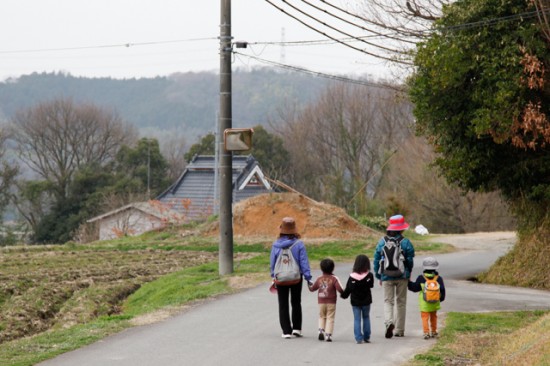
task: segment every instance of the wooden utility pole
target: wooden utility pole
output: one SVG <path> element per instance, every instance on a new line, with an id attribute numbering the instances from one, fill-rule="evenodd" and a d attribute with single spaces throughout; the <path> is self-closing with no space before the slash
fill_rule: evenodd
<path id="1" fill-rule="evenodd" d="M 218 162 L 220 191 L 219 230 L 220 239 L 219 248 L 219 275 L 225 275 L 233 272 L 233 238 L 232 215 L 232 152 L 225 149 L 223 139 L 219 138 L 219 157 Z M 232 72 L 231 68 L 232 48 L 231 23 L 231 0 L 221 0 L 220 41 L 220 93 L 219 136 L 224 136 L 224 130 L 232 128 Z"/>

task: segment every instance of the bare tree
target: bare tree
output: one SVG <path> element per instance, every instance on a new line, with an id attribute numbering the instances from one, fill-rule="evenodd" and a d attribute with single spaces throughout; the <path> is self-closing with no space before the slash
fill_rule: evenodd
<path id="1" fill-rule="evenodd" d="M 11 125 L 17 151 L 23 162 L 43 179 L 53 184 L 57 197 L 66 197 L 67 189 L 73 175 L 79 168 L 89 164 L 96 164 L 100 166 L 113 159 L 120 146 L 135 141 L 136 133 L 133 127 L 123 122 L 115 112 L 109 111 L 90 104 L 75 104 L 71 99 L 58 99 L 35 106 L 18 112 L 13 119 Z"/>
<path id="2" fill-rule="evenodd" d="M 453 233 L 462 232 L 501 230 L 508 230 L 514 227 L 514 219 L 498 193 L 464 193 L 460 189 L 450 186 L 429 164 L 433 159 L 435 154 L 429 144 L 423 139 L 411 136 L 400 147 L 385 169 L 384 176 L 376 197 L 385 202 L 389 202 L 401 211 L 406 212 L 412 223 L 417 224 L 422 224 L 432 231 Z"/>
<path id="3" fill-rule="evenodd" d="M 176 133 L 165 139 L 161 141 L 161 153 L 165 158 L 168 164 L 168 175 L 171 181 L 175 181 L 183 172 L 186 166 L 186 162 L 184 156 L 188 149 L 186 139 L 182 136 Z"/>
<path id="4" fill-rule="evenodd" d="M 4 128 L 0 127 L 0 215 L 4 210 L 10 200 L 12 187 L 14 183 L 16 177 L 19 171 L 19 167 L 9 160 L 6 155 L 6 142 L 9 137 L 8 131 Z"/>
<path id="5" fill-rule="evenodd" d="M 284 137 L 287 150 L 292 154 L 293 182 L 297 189 L 316 198 L 325 200 L 338 205 L 344 206 L 356 192 L 360 190 L 361 198 L 357 200 L 363 206 L 367 199 L 367 191 L 365 183 L 371 181 L 380 167 L 387 152 L 399 144 L 399 140 L 408 134 L 408 130 L 397 127 L 404 125 L 403 113 L 392 112 L 388 110 L 403 107 L 393 96 L 392 92 L 361 86 L 339 83 L 331 86 L 319 98 L 316 102 L 301 111 L 288 110 L 282 117 L 285 122 L 281 133 Z"/>

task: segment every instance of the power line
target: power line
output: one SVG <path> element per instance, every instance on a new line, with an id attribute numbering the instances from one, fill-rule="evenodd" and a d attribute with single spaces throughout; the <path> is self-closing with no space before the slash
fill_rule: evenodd
<path id="1" fill-rule="evenodd" d="M 468 23 L 465 23 L 451 26 L 443 27 L 436 30 L 445 31 L 452 30 L 450 31 L 467 29 L 479 27 L 490 26 L 503 22 L 511 21 L 519 19 L 527 19 L 534 18 L 543 13 L 550 13 L 550 9 L 545 11 L 537 11 L 527 12 L 506 16 Z"/>
<path id="2" fill-rule="evenodd" d="M 354 79 L 342 76 L 328 74 L 299 67 L 268 60 L 256 56 L 248 55 L 234 51 L 233 53 L 237 56 L 242 56 L 267 64 L 292 71 L 299 72 L 315 76 L 349 83 L 366 86 L 372 87 L 392 90 L 401 93 L 406 92 L 401 88 L 386 84 L 371 82 L 363 80 Z"/>
<path id="3" fill-rule="evenodd" d="M 7 54 L 30 53 L 53 52 L 92 49 L 117 48 L 126 48 L 138 46 L 155 45 L 167 44 L 174 43 L 180 43 L 201 41 L 210 40 L 218 40 L 218 37 L 211 37 L 207 38 L 198 38 L 175 40 L 158 41 L 144 42 L 113 44 L 104 45 L 88 46 L 66 47 L 57 48 L 39 49 L 15 50 L 8 50 L 0 51 L 0 54 Z"/>
<path id="4" fill-rule="evenodd" d="M 385 35 L 377 31 L 367 28 L 363 26 L 350 21 L 337 15 L 336 15 L 325 9 L 313 4 L 306 0 L 301 0 L 301 1 L 314 8 L 326 14 L 346 23 L 359 28 L 368 32 L 370 32 L 378 36 L 383 36 L 383 37 L 392 39 L 413 44 L 415 44 L 415 42 L 413 41 L 403 40 L 399 38 L 388 36 L 390 35 Z M 352 14 L 350 13 L 345 13 L 348 14 Z"/>
<path id="5" fill-rule="evenodd" d="M 371 19 L 366 18 L 362 17 L 343 8 L 337 6 L 325 0 L 319 0 L 323 3 L 339 11 L 363 21 L 372 25 L 377 26 L 384 29 L 386 29 L 389 27 L 385 24 L 376 22 Z M 395 38 L 393 39 L 399 40 L 404 42 L 406 41 L 399 38 Z M 416 43 L 413 41 L 409 41 L 407 42 Z M 399 34 L 399 31 L 395 33 Z"/>
<path id="6" fill-rule="evenodd" d="M 287 12 L 283 9 L 274 4 L 269 0 L 264 0 L 268 3 L 285 14 L 289 16 L 302 24 L 318 33 L 319 33 L 330 39 L 347 47 L 354 49 L 358 51 L 380 59 L 384 59 L 388 61 L 401 63 L 408 65 L 412 65 L 410 62 L 394 59 L 384 56 L 375 54 L 365 50 L 348 44 L 317 29 L 291 14 Z"/>
<path id="7" fill-rule="evenodd" d="M 394 53 L 400 53 L 400 51 L 376 44 L 357 37 L 341 30 L 327 23 L 300 9 L 286 0 L 281 0 L 281 1 L 300 13 L 313 20 L 316 22 L 321 24 L 337 32 L 359 41 L 372 46 Z M 311 28 L 319 32 L 320 31 L 312 27 Z M 378 56 L 381 57 L 383 56 Z"/>

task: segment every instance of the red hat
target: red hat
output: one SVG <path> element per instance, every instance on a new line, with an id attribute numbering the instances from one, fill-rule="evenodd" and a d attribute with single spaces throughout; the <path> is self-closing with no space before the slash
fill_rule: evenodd
<path id="1" fill-rule="evenodd" d="M 407 223 L 402 215 L 395 215 L 390 217 L 389 222 L 389 226 L 387 227 L 387 231 L 401 231 L 405 230 L 409 228 L 409 224 Z"/>

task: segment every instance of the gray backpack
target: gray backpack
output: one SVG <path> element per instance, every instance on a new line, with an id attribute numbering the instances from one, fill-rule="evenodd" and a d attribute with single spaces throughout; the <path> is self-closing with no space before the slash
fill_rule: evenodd
<path id="1" fill-rule="evenodd" d="M 380 273 L 390 277 L 402 277 L 405 272 L 404 260 L 405 260 L 401 247 L 401 243 L 402 237 L 398 239 L 391 237 L 385 236 L 384 239 L 385 243 L 382 249 L 382 258 L 380 262 Z"/>
<path id="2" fill-rule="evenodd" d="M 298 283 L 301 281 L 301 277 L 300 268 L 298 263 L 294 257 L 292 253 L 291 248 L 299 242 L 297 239 L 291 246 L 282 249 L 275 263 L 274 268 L 274 282 L 278 285 L 293 285 Z"/>

